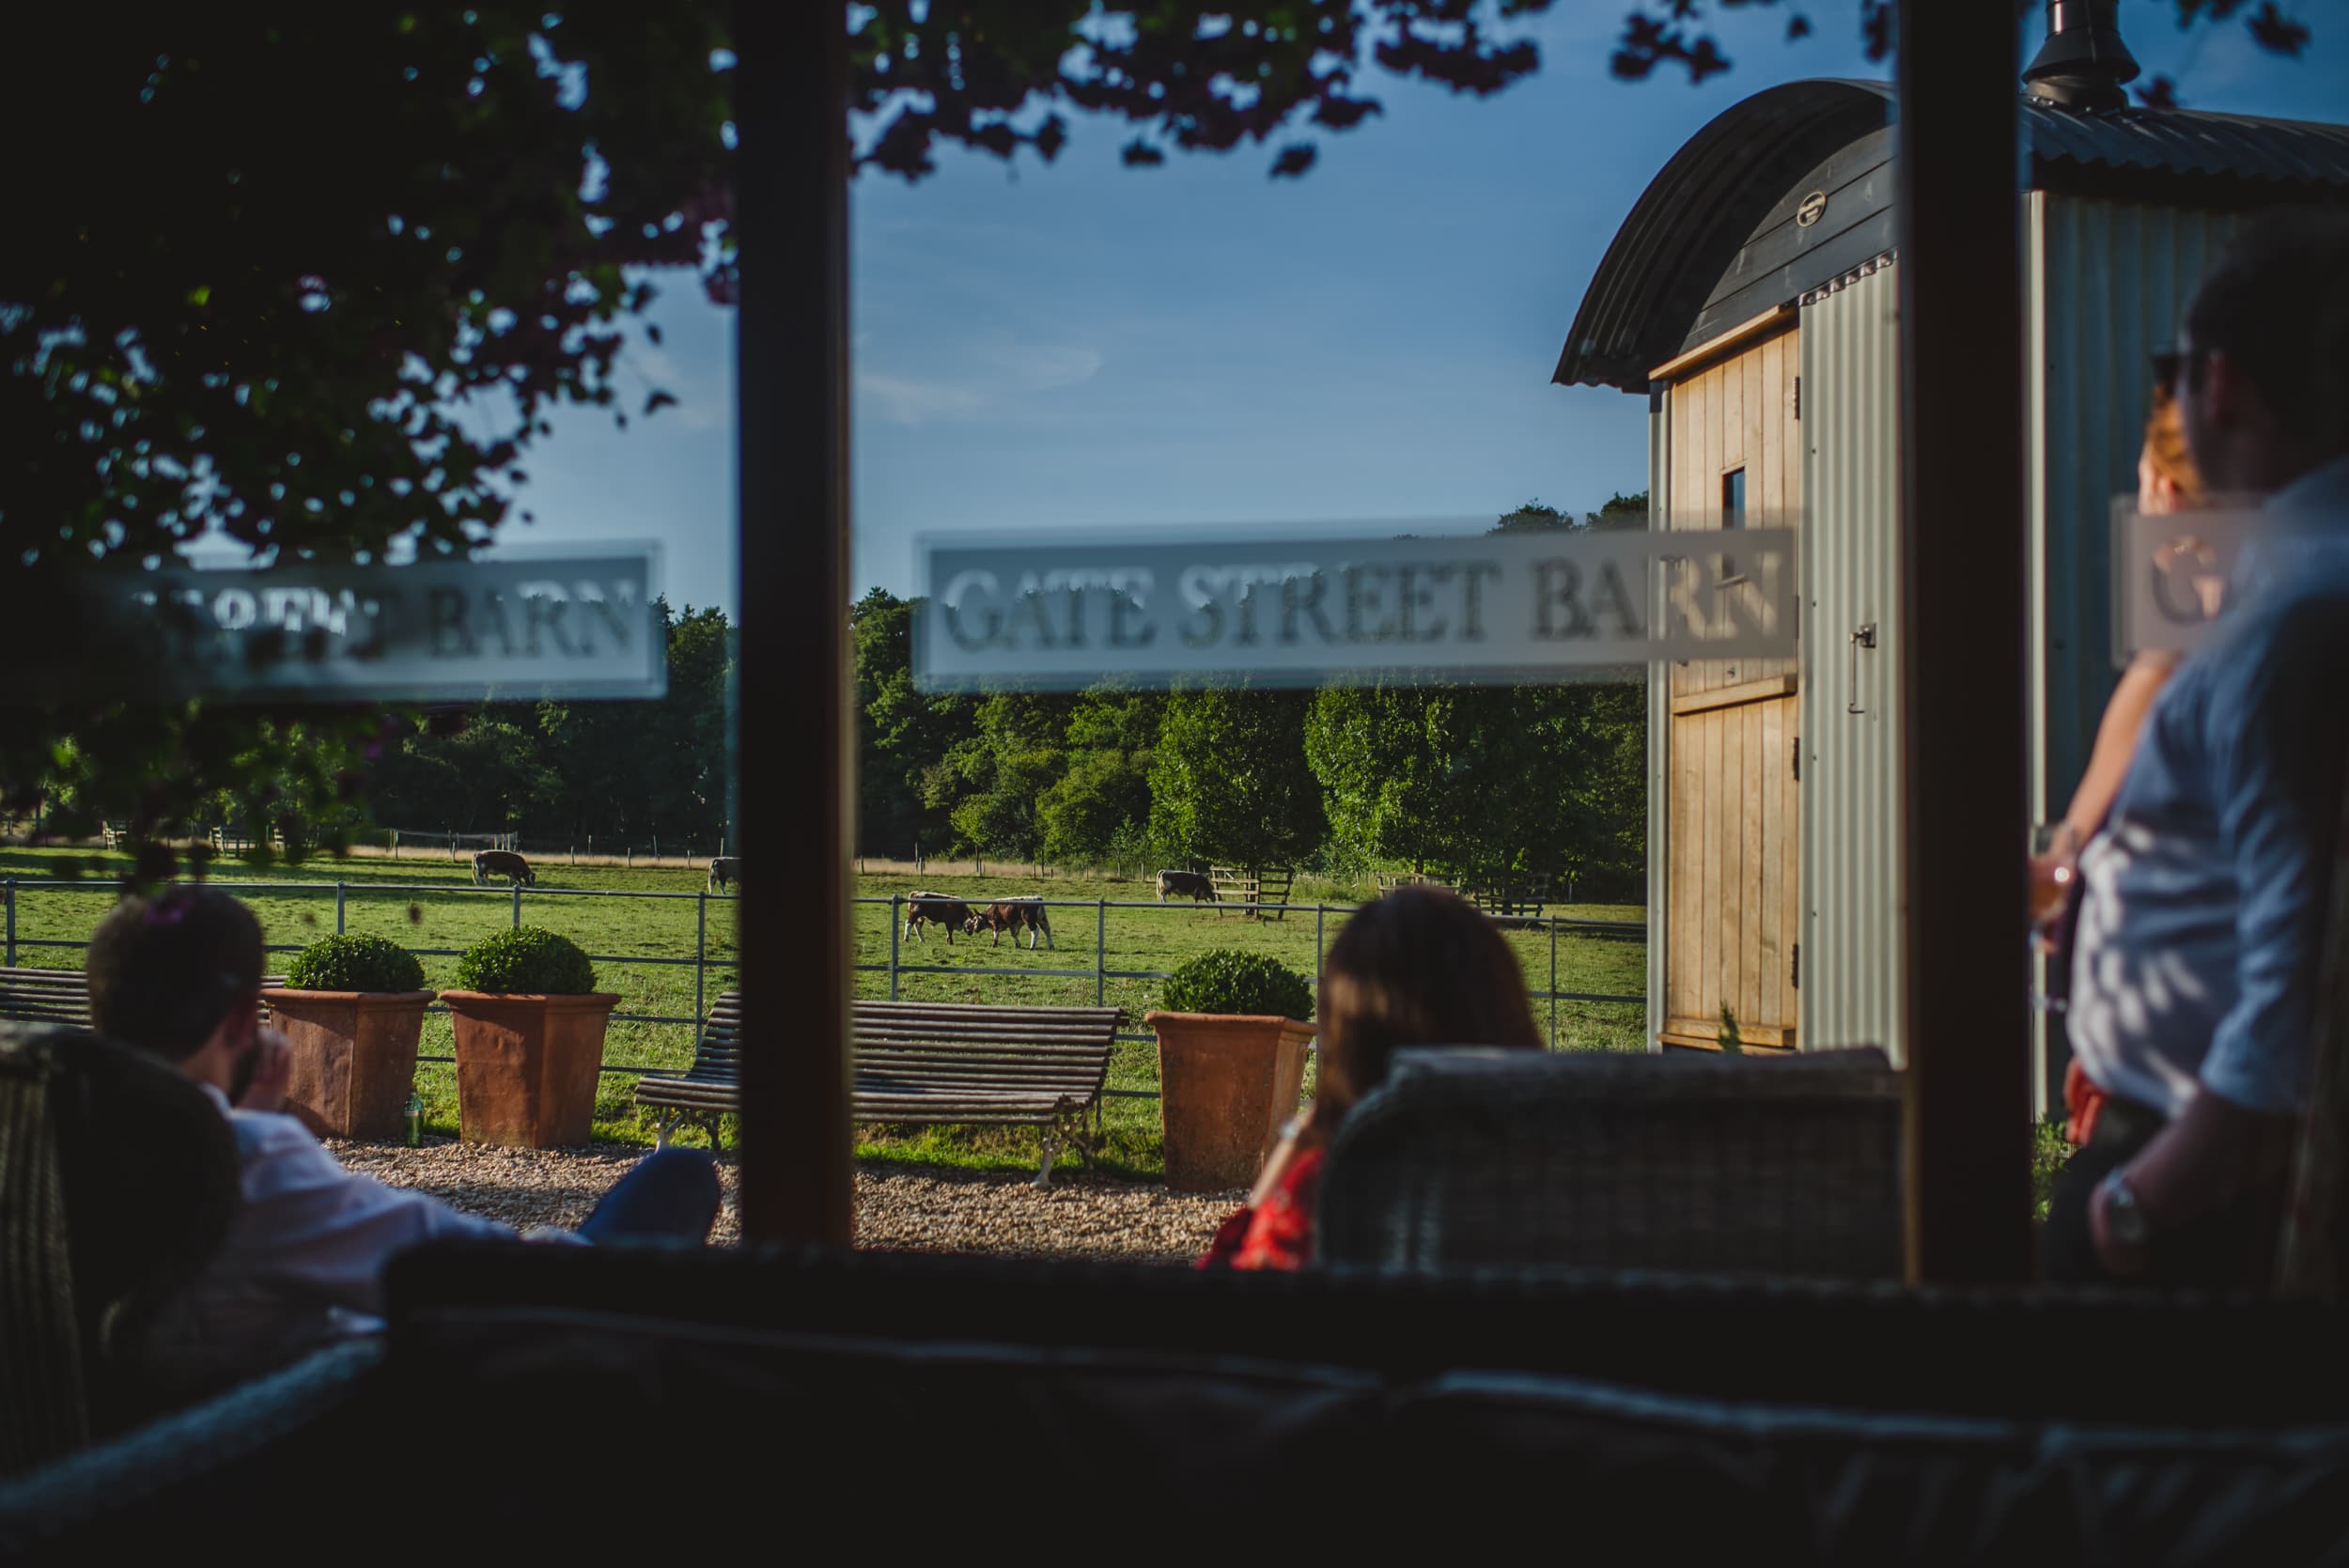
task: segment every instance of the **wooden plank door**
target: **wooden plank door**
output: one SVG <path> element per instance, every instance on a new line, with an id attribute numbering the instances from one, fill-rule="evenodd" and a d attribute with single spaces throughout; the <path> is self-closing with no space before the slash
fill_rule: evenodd
<path id="1" fill-rule="evenodd" d="M 1686 660 L 1672 671 L 1665 1027 L 1660 1040 L 1667 1046 L 1713 1047 L 1727 1004 L 1748 1047 L 1791 1048 L 1797 1045 L 1799 880 L 1797 753 L 1797 660 Z M 1797 410 L 1798 336 L 1792 329 L 1685 376 L 1671 387 L 1667 520 L 1672 530 L 1723 535 L 1699 560 L 1710 578 L 1740 526 L 1794 527 L 1801 501 Z"/>

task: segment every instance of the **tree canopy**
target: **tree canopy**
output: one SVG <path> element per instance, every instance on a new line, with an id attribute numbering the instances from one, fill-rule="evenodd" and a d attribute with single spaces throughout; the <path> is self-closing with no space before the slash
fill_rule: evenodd
<path id="1" fill-rule="evenodd" d="M 1303 862 L 1320 846 L 1327 831 L 1321 787 L 1307 760 L 1301 736 L 1315 695 L 1311 691 L 1267 691 L 1227 685 L 1174 693 L 1168 700 L 1149 773 L 1152 841 L 1176 862 L 1216 861 L 1247 867 Z"/>
<path id="2" fill-rule="evenodd" d="M 1335 859 L 1350 863 L 1401 861 L 1416 872 L 1437 869 L 1486 882 L 1627 874 L 1644 860 L 1644 697 L 1636 684 L 1579 682 L 1548 686 L 1485 687 L 1432 685 L 1326 689 L 1317 693 L 1304 731 L 1305 755 L 1323 786 Z M 1490 533 L 1501 534 L 1624 526 L 1646 518 L 1647 497 L 1617 495 L 1579 521 L 1535 500 L 1501 516 Z"/>
<path id="3" fill-rule="evenodd" d="M 700 0 L 649 8 L 499 3 L 320 8 L 277 2 L 221 11 L 184 7 L 69 7 L 44 13 L 39 46 L 0 51 L 0 121 L 19 149 L 8 244 L 0 251 L 0 406 L 16 455 L 0 491 L 0 541 L 18 635 L 70 639 L 75 632 L 59 573 L 155 565 L 199 538 L 271 562 L 469 554 L 526 505 L 527 463 L 559 403 L 605 407 L 620 427 L 671 400 L 662 390 L 623 407 L 615 376 L 625 333 L 669 277 L 732 298 L 731 7 Z M 1122 119 L 1134 129 L 1128 162 L 1263 142 L 1284 128 L 1341 132 L 1379 111 L 1365 84 L 1378 72 L 1488 93 L 1534 69 L 1532 45 L 1494 36 L 1516 5 L 1423 0 L 1099 7 L 1091 0 L 949 6 L 889 0 L 848 8 L 853 108 L 874 117 L 859 163 L 911 179 L 930 171 L 934 143 L 1051 157 L 1065 140 L 1064 109 Z M 361 793 L 392 729 L 371 706 L 309 710 L 133 702 L 99 681 L 89 692 L 15 690 L 0 748 L 0 807 L 24 812 L 63 798 L 62 831 L 119 818 L 142 834 L 186 829 L 223 788 L 264 817 L 316 816 Z M 1272 173 L 1301 174 L 1313 145 L 1294 136 L 1273 157 Z"/>
<path id="4" fill-rule="evenodd" d="M 1123 868 L 1205 862 L 1309 865 L 1349 876 L 1392 865 L 1486 880 L 1577 879 L 1635 895 L 1645 855 L 1645 696 L 1638 684 L 1587 680 L 1553 686 L 1273 689 L 1221 685 L 1161 695 L 1106 685 L 1075 694 L 1004 691 L 975 696 L 916 693 L 908 668 L 912 605 L 876 588 L 857 604 L 854 644 L 863 802 L 856 841 L 861 853 L 902 859 L 914 851 Z M 1578 522 L 1536 503 L 1504 516 L 1496 532 L 1548 515 L 1550 527 L 1590 528 L 1645 512 L 1645 496 L 1619 497 Z"/>

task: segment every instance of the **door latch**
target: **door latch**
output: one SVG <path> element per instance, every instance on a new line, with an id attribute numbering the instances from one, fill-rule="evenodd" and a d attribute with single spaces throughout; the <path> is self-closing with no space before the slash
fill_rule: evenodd
<path id="1" fill-rule="evenodd" d="M 1872 650 L 1876 647 L 1876 624 L 1871 621 L 1851 631 L 1848 647 L 1849 664 L 1847 693 L 1847 713 L 1853 715 L 1864 714 L 1867 710 L 1857 701 L 1858 653 L 1863 647 Z"/>

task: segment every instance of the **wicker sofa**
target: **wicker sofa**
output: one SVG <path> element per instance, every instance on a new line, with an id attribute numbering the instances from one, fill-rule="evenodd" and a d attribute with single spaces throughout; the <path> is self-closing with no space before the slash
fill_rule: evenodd
<path id="1" fill-rule="evenodd" d="M 1461 1545 L 1530 1523 L 1558 1542 L 1630 1543 L 1660 1561 L 1733 1551 L 1739 1560 L 2188 1562 L 2313 1560 L 2349 1538 L 2349 1396 L 2330 1369 L 2338 1321 L 2330 1312 L 2245 1301 L 1965 1293 L 1611 1273 L 1443 1279 L 1337 1270 L 1293 1278 L 788 1250 L 763 1254 L 448 1245 L 410 1253 L 392 1272 L 395 1321 L 383 1363 L 322 1393 L 315 1376 L 239 1418 L 191 1412 L 170 1466 L 128 1439 L 0 1493 L 0 1545 L 27 1559 L 78 1560 L 180 1543 L 208 1529 L 251 1528 L 256 1496 L 289 1546 L 458 1501 L 470 1550 L 672 1551 L 679 1540 L 748 1529 L 777 1546 L 887 1526 L 935 1542 L 977 1541 L 1026 1517 L 1055 1540 L 1107 1528 L 1206 1549 L 1240 1524 L 1332 1545 L 1384 1547 L 1428 1532 Z"/>
<path id="2" fill-rule="evenodd" d="M 1336 1137 L 1321 1186 L 1316 1242 L 1323 1262 L 1432 1274 L 1481 1268 L 1633 1267 L 1811 1278 L 1894 1280 L 1903 1270 L 1901 1083 L 1883 1052 L 1871 1048 L 1817 1052 L 1786 1058 L 1451 1049 L 1398 1051 L 1387 1081 L 1357 1106 Z"/>

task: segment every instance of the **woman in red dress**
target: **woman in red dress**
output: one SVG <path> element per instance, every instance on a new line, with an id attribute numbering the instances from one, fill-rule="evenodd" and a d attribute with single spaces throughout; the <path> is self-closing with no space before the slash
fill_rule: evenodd
<path id="1" fill-rule="evenodd" d="M 1520 968 L 1492 922 L 1464 900 L 1439 889 L 1413 887 L 1395 891 L 1361 907 L 1342 930 L 1324 960 L 1318 996 L 1317 1082 L 1313 1104 L 1290 1122 L 1266 1163 L 1247 1203 L 1223 1222 L 1198 1266 L 1295 1269 L 1311 1262 L 1317 1186 L 1327 1148 L 1353 1104 L 1385 1079 L 1394 1048 L 1457 1045 L 1542 1048 Z"/>

